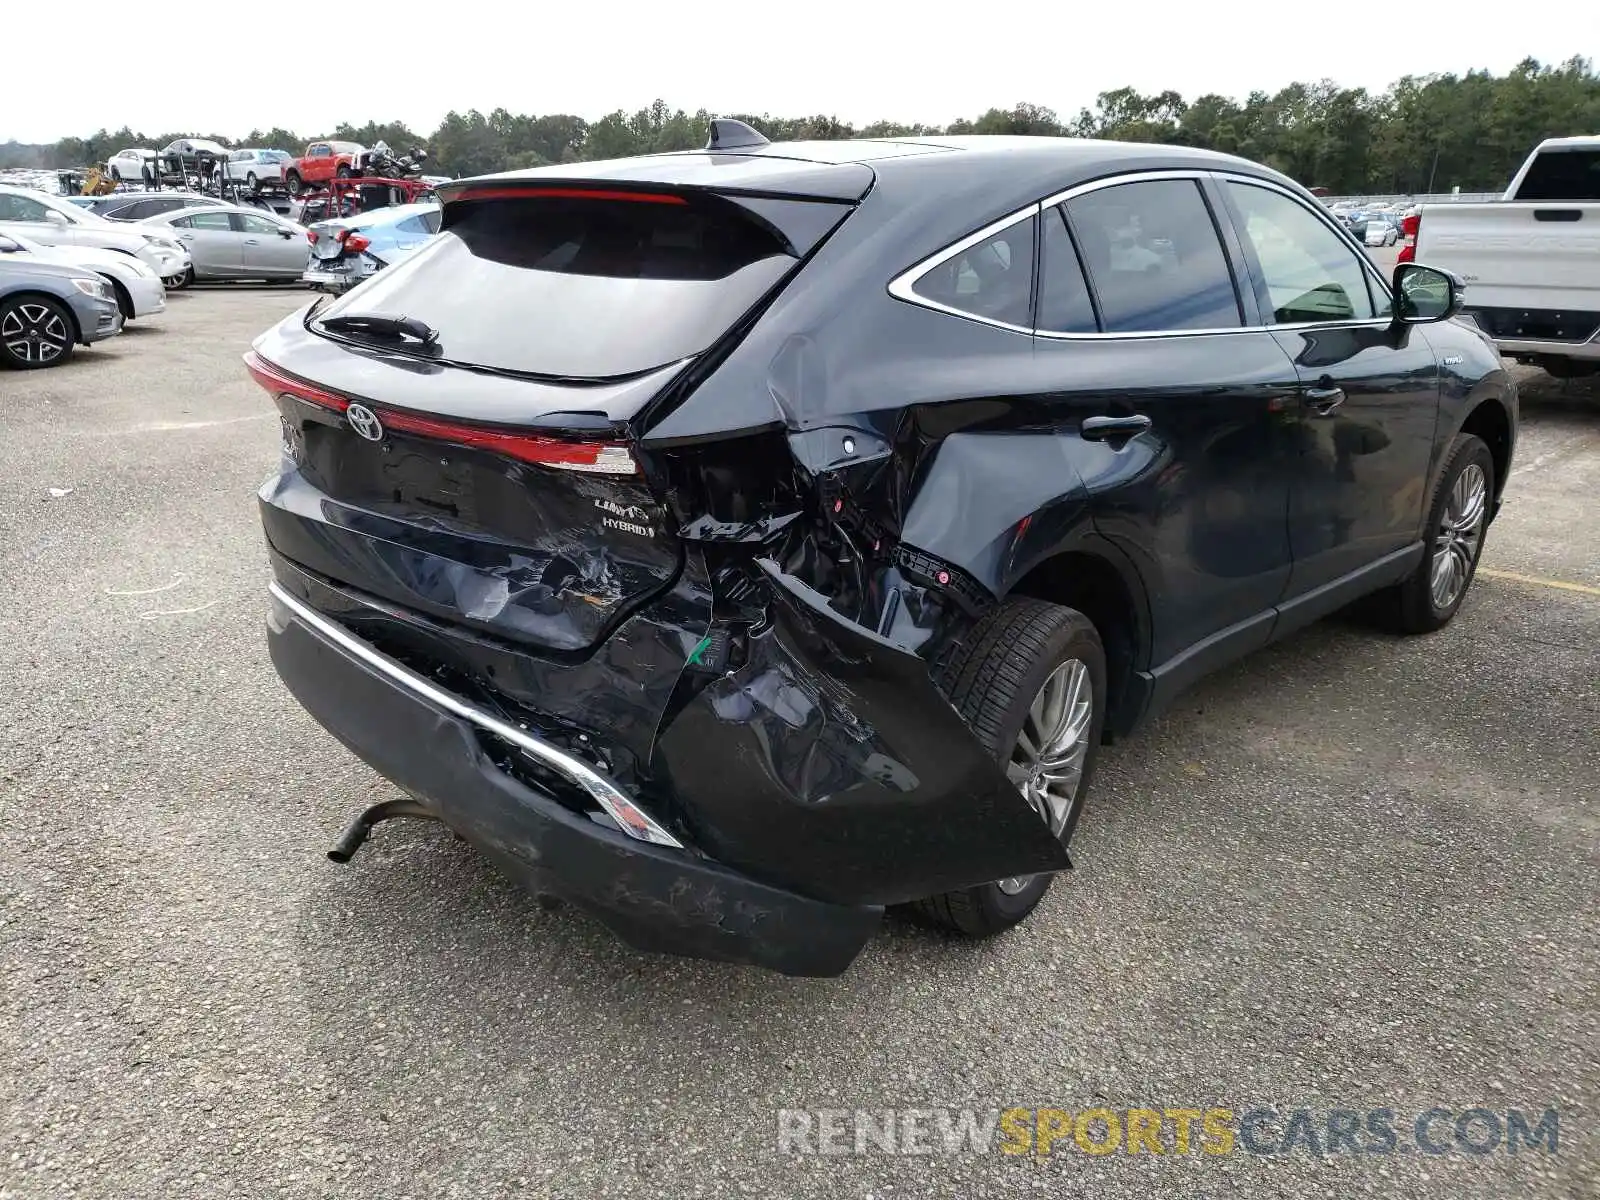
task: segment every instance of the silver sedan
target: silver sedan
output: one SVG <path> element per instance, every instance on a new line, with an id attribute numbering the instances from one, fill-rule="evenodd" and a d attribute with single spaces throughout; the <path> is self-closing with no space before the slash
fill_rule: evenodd
<path id="1" fill-rule="evenodd" d="M 142 224 L 168 226 L 191 253 L 195 279 L 235 279 L 298 280 L 306 264 L 308 245 L 305 227 L 265 210 L 244 206 L 218 205 L 210 208 L 181 210 L 161 215 Z"/>

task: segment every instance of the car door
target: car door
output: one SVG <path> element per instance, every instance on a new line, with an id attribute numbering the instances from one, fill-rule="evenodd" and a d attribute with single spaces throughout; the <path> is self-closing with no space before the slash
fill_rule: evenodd
<path id="1" fill-rule="evenodd" d="M 58 222 L 50 219 L 53 209 L 32 197 L 10 192 L 0 192 L 0 231 L 18 234 L 48 246 L 69 245 L 73 243 L 72 227 L 64 218 Z"/>
<path id="2" fill-rule="evenodd" d="M 1089 494 L 1094 527 L 1132 562 L 1146 586 L 1152 622 L 1151 668 L 1161 691 L 1174 691 L 1220 662 L 1266 642 L 1291 568 L 1285 523 L 1291 484 L 1289 413 L 1298 378 L 1274 336 L 1262 329 L 1229 224 L 1216 220 L 1214 196 L 1203 172 L 1164 172 L 1093 182 L 1043 208 L 1035 356 L 1047 377 L 1048 399 Z"/>
<path id="3" fill-rule="evenodd" d="M 254 214 L 233 212 L 229 214 L 235 230 L 242 235 L 243 270 L 248 276 L 298 278 L 304 269 L 307 255 L 306 242 L 302 237 L 292 236 L 292 230 L 265 217 Z"/>
<path id="4" fill-rule="evenodd" d="M 328 143 L 314 143 L 308 149 L 307 159 L 302 163 L 302 174 L 305 180 L 324 184 L 334 176 L 335 170 L 333 147 Z"/>
<path id="5" fill-rule="evenodd" d="M 243 271 L 243 235 L 233 229 L 229 210 L 197 210 L 170 221 L 179 239 L 190 249 L 196 276 L 202 278 L 226 278 L 239 276 Z"/>
<path id="6" fill-rule="evenodd" d="M 1266 322 L 1296 366 L 1299 384 L 1295 455 L 1288 528 L 1293 565 L 1283 619 L 1285 626 L 1309 621 L 1406 572 L 1417 553 L 1439 406 L 1439 369 L 1433 349 L 1418 328 L 1394 322 L 1391 293 L 1362 250 L 1350 244 L 1312 205 L 1275 183 L 1233 177 L 1222 183 Z"/>

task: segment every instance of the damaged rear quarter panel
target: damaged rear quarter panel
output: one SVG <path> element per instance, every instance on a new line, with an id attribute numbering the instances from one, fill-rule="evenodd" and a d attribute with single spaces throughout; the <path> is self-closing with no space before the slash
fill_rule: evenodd
<path id="1" fill-rule="evenodd" d="M 897 903 L 1016 874 L 1060 870 L 1068 865 L 1065 852 L 931 680 L 925 661 L 832 611 L 821 596 L 768 561 L 762 565 L 771 593 L 772 624 L 763 636 L 751 638 L 748 662 L 710 684 L 664 729 L 656 750 L 678 788 L 696 798 L 692 826 L 697 845 L 725 864 L 824 900 L 846 903 Z"/>

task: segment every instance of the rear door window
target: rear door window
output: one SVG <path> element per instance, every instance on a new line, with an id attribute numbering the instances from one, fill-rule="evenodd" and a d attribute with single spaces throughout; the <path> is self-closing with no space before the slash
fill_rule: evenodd
<path id="1" fill-rule="evenodd" d="M 639 201 L 601 196 L 539 196 L 460 200 L 444 233 L 399 264 L 384 271 L 325 310 L 325 317 L 342 312 L 405 314 L 438 330 L 437 355 L 447 361 L 538 376 L 592 379 L 634 375 L 702 352 L 723 335 L 798 263 L 787 241 L 775 228 L 723 197 L 662 195 Z"/>
<path id="2" fill-rule="evenodd" d="M 1243 322 L 1231 270 L 1212 216 L 1196 181 L 1180 179 L 1130 182 L 1097 189 L 1069 200 L 1065 207 L 1097 299 L 1105 332 L 1153 332 L 1238 328 Z"/>
<path id="3" fill-rule="evenodd" d="M 1064 333 L 1096 331 L 1099 327 L 1082 265 L 1066 224 L 1064 214 L 1059 206 L 1053 206 L 1043 216 L 1039 300 L 1037 327 L 1039 331 Z"/>
<path id="4" fill-rule="evenodd" d="M 919 277 L 910 289 L 918 296 L 940 306 L 965 314 L 1018 327 L 1029 327 L 1033 273 L 1035 218 L 1031 215 L 946 259 Z"/>

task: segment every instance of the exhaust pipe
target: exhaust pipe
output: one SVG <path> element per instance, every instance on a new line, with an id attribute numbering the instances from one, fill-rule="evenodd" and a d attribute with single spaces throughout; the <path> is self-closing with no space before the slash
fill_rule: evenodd
<path id="1" fill-rule="evenodd" d="M 439 819 L 434 813 L 415 800 L 407 797 L 387 801 L 371 806 L 355 818 L 327 853 L 328 859 L 339 864 L 348 863 L 355 853 L 366 841 L 375 824 L 397 817 L 415 817 L 433 820 Z"/>

